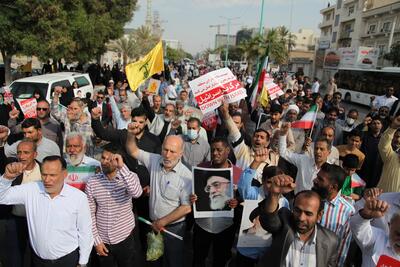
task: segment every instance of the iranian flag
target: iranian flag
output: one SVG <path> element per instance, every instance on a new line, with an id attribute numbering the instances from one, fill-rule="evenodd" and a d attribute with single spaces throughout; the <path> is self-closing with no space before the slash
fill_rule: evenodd
<path id="1" fill-rule="evenodd" d="M 308 129 L 312 129 L 314 125 L 316 118 L 317 112 L 318 110 L 317 105 L 313 105 L 307 113 L 303 115 L 303 117 L 299 120 L 292 123 L 291 122 L 291 127 L 294 128 Z"/>
<path id="2" fill-rule="evenodd" d="M 363 180 L 362 179 L 357 173 L 354 173 L 351 178 L 351 188 L 361 187 L 365 187 L 366 185 L 365 181 Z"/>

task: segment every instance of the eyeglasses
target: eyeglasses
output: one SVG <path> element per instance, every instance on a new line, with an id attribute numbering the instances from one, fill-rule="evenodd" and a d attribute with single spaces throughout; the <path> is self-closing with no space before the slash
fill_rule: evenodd
<path id="1" fill-rule="evenodd" d="M 104 97 L 97 97 L 97 99 L 104 99 Z"/>
<path id="2" fill-rule="evenodd" d="M 210 185 L 207 185 L 204 189 L 206 193 L 209 193 L 211 189 L 211 187 L 212 187 L 218 190 L 220 189 L 222 184 L 230 184 L 230 182 L 214 182 Z"/>
<path id="3" fill-rule="evenodd" d="M 49 109 L 47 108 L 43 108 L 37 107 L 36 110 L 39 111 L 46 111 Z"/>

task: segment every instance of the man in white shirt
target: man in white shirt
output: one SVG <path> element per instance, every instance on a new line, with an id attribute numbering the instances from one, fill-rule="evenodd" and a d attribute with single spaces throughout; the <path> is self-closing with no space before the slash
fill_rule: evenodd
<path id="1" fill-rule="evenodd" d="M 377 110 L 381 107 L 383 106 L 387 106 L 390 109 L 394 103 L 398 98 L 393 95 L 394 93 L 394 88 L 395 87 L 391 86 L 386 89 L 386 94 L 375 98 L 375 96 L 371 96 L 371 105 L 372 109 Z"/>
<path id="2" fill-rule="evenodd" d="M 290 123 L 284 123 L 280 129 L 279 150 L 280 156 L 297 167 L 298 169 L 296 177 L 296 186 L 295 193 L 305 190 L 310 190 L 313 186 L 313 181 L 317 174 L 320 170 L 321 166 L 326 162 L 331 151 L 330 145 L 328 139 L 319 139 L 315 142 L 314 149 L 314 157 L 304 154 L 300 154 L 294 153 L 287 149 L 286 136 L 290 128 Z"/>
<path id="3" fill-rule="evenodd" d="M 27 212 L 27 217 L 30 241 L 33 250 L 32 267 L 65 267 L 86 266 L 88 261 L 93 244 L 93 238 L 91 228 L 91 220 L 88 202 L 85 194 L 64 183 L 64 180 L 67 175 L 65 160 L 59 156 L 49 156 L 44 159 L 41 168 L 42 181 L 39 181 L 11 187 L 13 180 L 18 176 L 22 174 L 26 167 L 24 163 L 20 162 L 8 164 L 4 174 L 0 179 L 0 204 L 11 205 L 20 204 L 24 205 Z"/>
<path id="4" fill-rule="evenodd" d="M 100 171 L 100 162 L 95 159 L 85 155 L 86 149 L 86 144 L 85 140 L 80 133 L 76 132 L 72 132 L 67 135 L 66 140 L 66 150 L 65 157 L 67 164 L 68 175 L 64 182 L 83 191 L 88 180 L 92 176 L 96 173 Z"/>
<path id="5" fill-rule="evenodd" d="M 391 258 L 400 265 L 400 213 L 396 213 L 391 217 L 390 222 L 389 231 L 384 231 L 378 228 L 371 226 L 371 220 L 378 218 L 383 217 L 389 208 L 389 204 L 384 201 L 372 198 L 368 198 L 365 202 L 364 208 L 351 218 L 350 225 L 353 235 L 361 249 L 363 257 L 362 267 L 375 267 L 382 256 L 387 256 Z M 394 266 L 399 266 L 395 264 Z"/>
<path id="6" fill-rule="evenodd" d="M 178 95 L 176 91 L 176 84 L 175 80 L 172 80 L 170 85 L 167 87 L 167 91 L 165 101 L 166 104 L 170 103 L 175 104 L 175 102 L 177 99 Z"/>
<path id="7" fill-rule="evenodd" d="M 312 91 L 313 93 L 317 93 L 319 92 L 319 88 L 320 86 L 318 78 L 315 77 L 314 80 L 314 82 L 312 86 Z"/>
<path id="8" fill-rule="evenodd" d="M 55 142 L 51 140 L 46 138 L 42 135 L 41 124 L 39 120 L 34 118 L 29 118 L 24 120 L 21 126 L 25 138 L 29 139 L 33 141 L 37 144 L 37 156 L 36 158 L 40 163 L 45 157 L 55 155 L 60 155 L 60 150 L 58 146 Z M 17 147 L 20 141 L 17 141 L 11 145 L 5 144 L 5 153 L 6 157 L 17 157 Z"/>
<path id="9" fill-rule="evenodd" d="M 332 127 L 328 126 L 323 128 L 319 137 L 328 140 L 330 145 L 330 153 L 328 157 L 327 162 L 331 164 L 339 165 L 340 161 L 339 160 L 339 153 L 338 149 L 334 146 L 332 145 L 335 138 L 335 131 Z M 311 157 L 315 156 L 314 155 L 314 149 L 315 143 L 311 142 L 313 141 L 309 137 L 305 139 L 304 144 L 302 149 L 302 153 L 306 154 Z"/>

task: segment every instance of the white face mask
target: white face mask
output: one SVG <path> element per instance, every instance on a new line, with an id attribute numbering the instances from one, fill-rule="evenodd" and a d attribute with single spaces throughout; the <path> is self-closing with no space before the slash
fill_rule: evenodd
<path id="1" fill-rule="evenodd" d="M 355 121 L 353 118 L 347 118 L 346 121 L 347 124 L 351 126 L 352 125 L 356 122 Z"/>
<path id="2" fill-rule="evenodd" d="M 191 129 L 187 131 L 187 137 L 191 140 L 195 140 L 197 139 L 199 134 L 197 130 Z"/>

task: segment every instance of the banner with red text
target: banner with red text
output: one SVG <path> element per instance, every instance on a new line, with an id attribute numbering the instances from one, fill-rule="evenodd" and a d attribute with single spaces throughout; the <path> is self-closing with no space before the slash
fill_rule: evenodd
<path id="1" fill-rule="evenodd" d="M 230 70 L 227 68 L 223 68 L 208 73 L 196 79 L 189 82 L 189 86 L 190 86 L 201 111 L 205 114 L 209 112 L 214 110 L 220 106 L 223 101 L 225 101 L 229 103 L 236 102 L 246 97 L 246 91 Z"/>
<path id="2" fill-rule="evenodd" d="M 27 99 L 17 99 L 17 101 L 24 115 L 24 118 L 36 118 L 37 114 L 36 112 L 37 102 L 36 98 L 31 98 Z"/>

